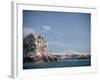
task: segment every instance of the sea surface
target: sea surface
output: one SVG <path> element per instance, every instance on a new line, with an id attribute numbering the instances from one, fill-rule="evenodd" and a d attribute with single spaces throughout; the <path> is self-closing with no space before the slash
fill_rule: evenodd
<path id="1" fill-rule="evenodd" d="M 66 67 L 77 67 L 81 66 L 79 67 L 86 66 L 91 66 L 91 60 L 87 59 L 89 60 L 61 60 L 53 62 L 37 63 L 24 63 L 23 65 L 23 69 L 35 69 L 48 68 L 53 68 Z"/>

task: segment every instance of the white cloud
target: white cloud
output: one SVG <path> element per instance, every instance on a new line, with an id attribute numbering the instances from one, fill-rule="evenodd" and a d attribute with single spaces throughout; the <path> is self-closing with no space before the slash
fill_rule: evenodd
<path id="1" fill-rule="evenodd" d="M 44 25 L 42 31 L 41 29 L 41 33 L 46 33 L 51 32 L 51 33 L 60 37 L 63 35 L 61 34 L 63 33 L 59 32 L 56 31 L 50 28 L 52 27 L 48 25 Z"/>
<path id="2" fill-rule="evenodd" d="M 44 30 L 49 31 L 51 30 L 51 27 L 47 25 L 44 25 L 43 28 Z"/>
<path id="3" fill-rule="evenodd" d="M 45 25 L 44 25 L 41 30 L 40 32 L 43 33 L 47 34 L 51 29 L 51 26 Z"/>

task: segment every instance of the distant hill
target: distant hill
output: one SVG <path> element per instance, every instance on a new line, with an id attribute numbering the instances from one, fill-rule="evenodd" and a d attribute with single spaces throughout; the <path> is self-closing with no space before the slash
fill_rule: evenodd
<path id="1" fill-rule="evenodd" d="M 65 50 L 67 51 L 56 53 L 51 53 L 49 54 L 53 54 L 64 55 L 90 55 L 90 53 L 81 52 L 70 50 Z"/>
<path id="2" fill-rule="evenodd" d="M 51 53 L 49 54 L 55 55 L 59 55 L 60 57 L 60 59 L 64 59 L 66 60 L 73 59 L 71 60 L 76 59 L 90 59 L 91 57 L 91 55 L 89 53 L 79 52 L 71 50 L 66 50 L 66 51 L 58 53 Z"/>

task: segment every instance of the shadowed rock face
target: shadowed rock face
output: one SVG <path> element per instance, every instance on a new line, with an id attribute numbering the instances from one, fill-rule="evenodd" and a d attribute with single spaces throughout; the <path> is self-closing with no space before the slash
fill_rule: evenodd
<path id="1" fill-rule="evenodd" d="M 34 35 L 32 34 L 31 34 L 27 36 L 23 39 L 23 52 L 25 56 L 27 53 L 27 56 L 30 51 L 31 55 L 35 54 L 36 48 L 35 40 L 36 40 Z"/>

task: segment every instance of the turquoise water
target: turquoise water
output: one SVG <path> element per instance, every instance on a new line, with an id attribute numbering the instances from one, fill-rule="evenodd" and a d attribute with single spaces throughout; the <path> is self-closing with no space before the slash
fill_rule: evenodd
<path id="1" fill-rule="evenodd" d="M 61 60 L 53 62 L 41 63 L 24 63 L 23 65 L 23 69 L 33 69 L 46 68 L 51 68 L 64 67 L 72 67 L 85 66 L 90 66 L 91 65 L 91 61 L 89 60 Z"/>

